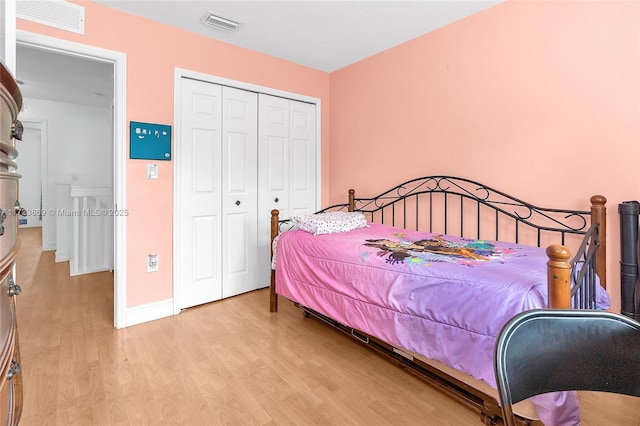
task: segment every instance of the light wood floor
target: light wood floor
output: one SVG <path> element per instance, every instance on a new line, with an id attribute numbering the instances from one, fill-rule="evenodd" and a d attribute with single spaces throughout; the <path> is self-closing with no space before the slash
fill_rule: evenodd
<path id="1" fill-rule="evenodd" d="M 18 299 L 18 321 L 24 384 L 24 408 L 21 425 L 319 425 L 480 425 L 479 416 L 319 321 L 303 318 L 301 312 L 282 299 L 278 314 L 268 313 L 268 292 L 261 290 L 188 310 L 179 315 L 119 330 L 113 329 L 113 277 L 110 272 L 68 277 L 68 263 L 54 263 L 54 252 L 41 253 L 40 228 L 19 230 L 18 279 L 23 290 Z M 640 425 L 640 399 L 626 398 L 610 401 L 607 409 L 596 409 L 599 395 L 581 396 L 584 425 Z"/>

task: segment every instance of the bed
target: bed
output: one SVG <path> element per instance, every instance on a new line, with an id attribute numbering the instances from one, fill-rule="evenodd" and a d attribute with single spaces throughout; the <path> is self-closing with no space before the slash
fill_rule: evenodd
<path id="1" fill-rule="evenodd" d="M 606 289 L 606 198 L 598 195 L 590 197 L 590 210 L 541 208 L 469 179 L 449 176 L 427 176 L 404 182 L 374 197 L 359 199 L 351 189 L 346 203 L 332 206 L 314 214 L 281 221 L 277 210 L 271 211 L 272 267 L 270 311 L 277 311 L 278 295 L 282 295 L 301 308 L 305 315 L 317 318 L 346 333 L 479 412 L 483 424 L 495 424 L 501 415 L 492 366 L 493 349 L 498 332 L 511 317 L 524 310 L 548 307 L 558 308 L 605 309 L 610 305 Z M 515 408 L 522 425 L 579 424 L 579 409 L 576 393 L 564 392 L 540 396 Z"/>

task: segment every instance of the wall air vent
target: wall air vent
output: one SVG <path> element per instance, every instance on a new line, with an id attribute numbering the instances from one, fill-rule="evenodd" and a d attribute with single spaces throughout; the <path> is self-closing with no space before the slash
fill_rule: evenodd
<path id="1" fill-rule="evenodd" d="M 237 22 L 224 18 L 217 16 L 210 12 L 208 12 L 201 18 L 201 23 L 211 27 L 216 28 L 228 32 L 234 32 L 239 28 L 240 24 Z"/>
<path id="2" fill-rule="evenodd" d="M 84 35 L 85 11 L 85 7 L 62 0 L 21 0 L 16 2 L 16 16 L 19 18 Z"/>

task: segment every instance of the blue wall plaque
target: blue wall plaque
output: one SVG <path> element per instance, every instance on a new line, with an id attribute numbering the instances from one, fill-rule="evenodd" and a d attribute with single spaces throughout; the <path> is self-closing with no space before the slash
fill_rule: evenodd
<path id="1" fill-rule="evenodd" d="M 171 126 L 167 125 L 130 121 L 130 159 L 137 159 L 166 160 L 171 160 Z"/>

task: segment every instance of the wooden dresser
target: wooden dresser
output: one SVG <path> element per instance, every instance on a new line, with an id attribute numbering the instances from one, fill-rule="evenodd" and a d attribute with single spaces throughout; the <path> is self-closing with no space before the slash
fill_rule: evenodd
<path id="1" fill-rule="evenodd" d="M 22 105 L 22 97 L 16 81 L 4 66 L 0 64 L 0 234 L 0 425 L 15 425 L 19 422 L 22 409 L 22 376 L 21 376 L 16 314 L 16 297 L 20 292 L 20 288 L 15 281 L 15 262 L 17 242 L 18 217 L 21 210 L 18 200 L 18 181 L 20 176 L 16 171 L 16 163 L 17 151 L 15 147 L 15 139 L 21 139 L 22 126 L 17 117 Z"/>

